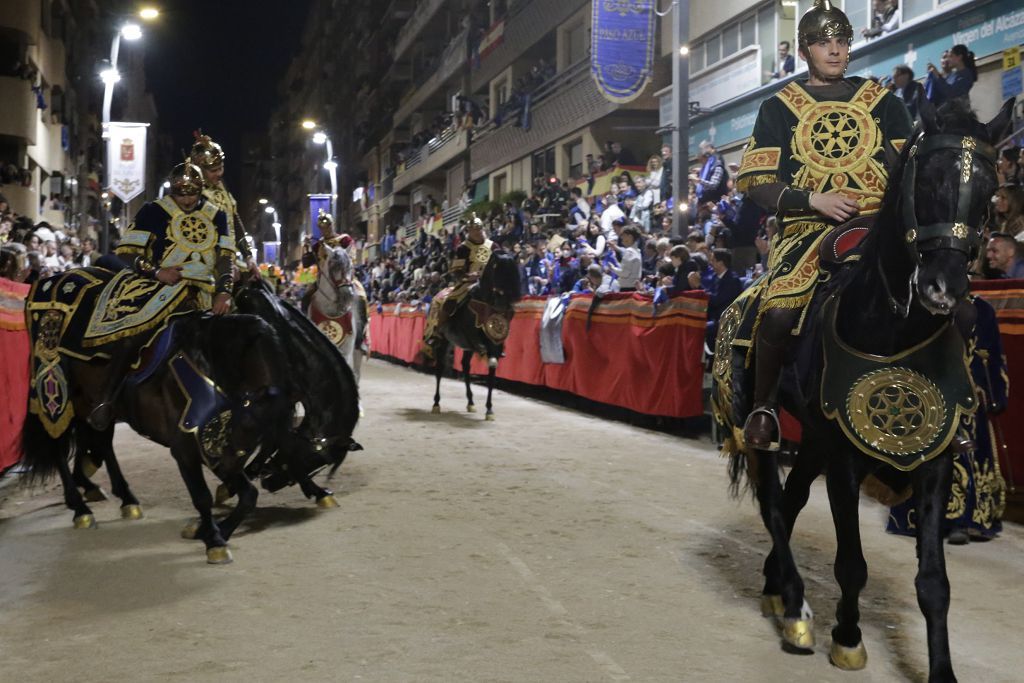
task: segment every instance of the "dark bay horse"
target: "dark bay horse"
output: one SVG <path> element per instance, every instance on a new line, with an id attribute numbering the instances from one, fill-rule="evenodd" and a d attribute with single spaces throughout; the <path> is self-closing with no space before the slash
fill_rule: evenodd
<path id="1" fill-rule="evenodd" d="M 351 438 L 358 418 L 359 403 L 357 382 L 338 349 L 295 307 L 278 298 L 262 280 L 252 280 L 236 290 L 234 301 L 239 312 L 257 316 L 269 324 L 283 343 L 288 375 L 297 380 L 291 383 L 290 403 L 302 405 L 303 418 L 283 434 L 276 452 L 264 447 L 246 466 L 246 472 L 251 480 L 259 479 L 264 489 L 273 492 L 291 484 L 298 484 L 304 495 L 315 500 L 319 507 L 337 507 L 332 491 L 316 484 L 312 478 L 322 469 L 330 466 L 332 475 L 342 463 L 349 451 L 363 448 Z M 98 433 L 83 420 L 75 420 L 76 455 L 73 478 L 78 487 L 83 488 L 86 502 L 105 500 L 105 495 L 89 478 L 100 465 L 107 465 L 113 494 L 121 498 L 126 516 L 141 517 L 141 511 L 120 470 L 113 449 L 113 427 Z M 223 503 L 238 492 L 232 485 L 225 483 L 217 487 L 216 503 Z"/>
<path id="2" fill-rule="evenodd" d="M 937 112 L 925 102 L 921 123 L 895 163 L 878 218 L 862 244 L 860 260 L 834 274 L 829 285 L 820 287 L 812 304 L 816 322 L 801 341 L 783 376 L 779 402 L 803 423 L 803 439 L 797 459 L 783 489 L 776 452 L 746 451 L 734 436 L 729 472 L 735 492 L 745 476 L 752 487 L 774 546 L 764 565 L 763 612 L 781 619 L 783 639 L 792 647 L 806 650 L 814 645 L 813 617 L 789 542 L 796 517 L 807 501 L 812 480 L 824 470 L 838 544 L 833 571 L 841 589 L 829 658 L 839 669 L 863 669 L 867 659 L 859 624 L 859 595 L 868 578 L 859 536 L 859 488 L 870 474 L 896 491 L 910 485 L 918 512 L 916 593 L 927 627 L 930 681 L 955 681 L 949 650 L 947 621 L 950 593 L 943 551 L 942 522 L 950 492 L 953 455 L 961 411 L 970 412 L 972 397 L 955 394 L 965 383 L 966 333 L 972 326 L 968 271 L 981 243 L 981 233 L 996 185 L 993 145 L 1007 129 L 1013 102 L 1009 101 L 991 122 L 982 125 L 967 107 L 954 102 Z M 752 371 L 746 370 L 747 350 L 730 344 L 743 313 L 739 303 L 726 316 L 728 331 L 716 348 L 714 373 L 720 421 L 734 435 L 750 410 Z M 914 462 L 880 458 L 874 451 L 885 448 L 895 454 L 925 452 Z M 864 443 L 863 434 L 873 434 L 874 443 Z M 862 369 L 876 367 L 852 381 Z"/>
<path id="3" fill-rule="evenodd" d="M 205 542 L 208 562 L 218 564 L 232 561 L 226 542 L 246 515 L 254 509 L 258 493 L 243 470 L 249 456 L 261 449 L 273 451 L 286 440 L 292 413 L 290 378 L 280 359 L 286 354 L 279 338 L 268 324 L 253 315 L 206 316 L 197 312 L 175 316 L 174 345 L 148 378 L 136 385 L 127 384 L 116 400 L 115 414 L 140 434 L 170 449 L 200 517 L 193 536 Z M 31 480 L 43 480 L 57 472 L 61 477 L 66 505 L 73 510 L 76 528 L 94 528 L 95 519 L 74 481 L 68 462 L 76 432 L 70 428 L 54 439 L 37 416 L 30 413 L 26 420 L 23 445 Z M 100 399 L 110 363 L 92 363 L 71 358 L 65 360 L 69 396 L 77 415 L 88 415 Z M 212 514 L 213 499 L 203 477 L 204 464 L 239 493 L 238 505 L 223 519 L 217 521 Z M 85 445 L 103 450 L 111 436 L 111 430 L 89 435 L 101 444 Z M 113 457 L 106 460 L 113 480 L 122 478 Z M 312 463 L 304 462 L 295 466 L 309 469 Z"/>
<path id="4" fill-rule="evenodd" d="M 449 350 L 453 346 L 463 349 L 462 369 L 465 381 L 468 412 L 475 412 L 470 375 L 470 365 L 474 353 L 488 358 L 487 396 L 485 420 L 493 421 L 492 396 L 497 365 L 503 353 L 504 342 L 514 313 L 513 304 L 521 298 L 519 270 L 514 254 L 502 251 L 495 251 L 482 271 L 478 283 L 471 289 L 468 297 L 449 318 L 438 327 L 437 334 L 439 338 L 434 348 L 436 387 L 432 412 L 440 414 L 440 386 Z"/>

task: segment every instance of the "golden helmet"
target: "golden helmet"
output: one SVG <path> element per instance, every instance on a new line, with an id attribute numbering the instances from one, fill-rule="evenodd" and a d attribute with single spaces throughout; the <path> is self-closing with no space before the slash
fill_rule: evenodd
<path id="1" fill-rule="evenodd" d="M 824 39 L 845 37 L 848 41 L 852 42 L 854 33 L 853 28 L 846 14 L 829 0 L 815 0 L 813 6 L 801 17 L 798 27 L 798 42 L 799 46 L 806 49 L 809 45 Z"/>
<path id="2" fill-rule="evenodd" d="M 190 162 L 186 161 L 174 167 L 170 174 L 168 179 L 170 184 L 170 194 L 178 196 L 196 196 L 202 194 L 204 184 L 202 172 L 199 167 Z"/>
<path id="3" fill-rule="evenodd" d="M 194 131 L 195 142 L 192 147 L 189 155 L 191 162 L 204 170 L 208 170 L 213 169 L 224 164 L 225 155 L 220 145 L 214 142 L 208 135 L 204 135 L 201 131 Z"/>
<path id="4" fill-rule="evenodd" d="M 334 234 L 334 222 L 333 217 L 322 209 L 320 209 L 317 220 L 317 226 L 320 228 L 321 232 L 324 236 L 330 236 Z"/>

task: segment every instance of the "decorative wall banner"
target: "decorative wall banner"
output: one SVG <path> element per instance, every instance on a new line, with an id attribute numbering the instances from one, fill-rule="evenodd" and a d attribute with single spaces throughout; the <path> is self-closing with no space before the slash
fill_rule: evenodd
<path id="1" fill-rule="evenodd" d="M 146 130 L 149 124 L 144 123 L 110 122 L 108 126 L 107 156 L 109 169 L 108 186 L 113 194 L 126 203 L 142 193 L 145 189 L 146 153 Z"/>
<path id="2" fill-rule="evenodd" d="M 654 0 L 592 0 L 591 73 L 599 89 L 606 99 L 618 103 L 630 102 L 641 94 L 653 76 L 653 59 L 656 35 L 655 26 Z"/>
<path id="3" fill-rule="evenodd" d="M 321 210 L 325 213 L 330 214 L 331 210 L 331 194 L 309 194 L 309 215 L 310 225 L 309 234 L 315 239 L 321 238 L 321 232 L 317 223 L 318 216 Z M 333 216 L 336 226 L 338 218 Z"/>

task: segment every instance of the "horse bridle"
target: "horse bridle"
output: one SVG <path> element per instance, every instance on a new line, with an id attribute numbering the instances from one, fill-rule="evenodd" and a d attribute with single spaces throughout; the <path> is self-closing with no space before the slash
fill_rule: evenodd
<path id="1" fill-rule="evenodd" d="M 922 261 L 921 252 L 943 249 L 950 249 L 962 252 L 972 261 L 977 257 L 981 245 L 980 232 L 970 219 L 970 211 L 973 197 L 972 176 L 975 156 L 995 167 L 996 151 L 992 146 L 974 137 L 950 134 L 926 135 L 922 132 L 913 143 L 901 179 L 901 205 L 903 224 L 906 229 L 905 242 L 909 253 L 914 263 L 919 265 Z M 957 203 L 957 214 L 954 221 L 919 225 L 916 214 L 915 189 L 918 160 L 939 150 L 952 150 L 960 153 L 961 165 Z"/>

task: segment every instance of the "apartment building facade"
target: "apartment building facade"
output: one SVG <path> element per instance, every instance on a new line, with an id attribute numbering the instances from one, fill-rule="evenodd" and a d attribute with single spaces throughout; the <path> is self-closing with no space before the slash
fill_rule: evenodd
<path id="1" fill-rule="evenodd" d="M 586 175 L 587 155 L 597 158 L 611 141 L 621 143 L 641 166 L 671 136 L 672 16 L 659 17 L 653 79 L 641 96 L 623 106 L 604 99 L 590 75 L 591 2 L 585 0 L 393 0 L 389 3 L 358 3 L 347 10 L 345 32 L 331 31 L 339 0 L 318 0 L 302 49 L 279 92 L 283 99 L 271 136 L 277 185 L 285 187 L 288 210 L 302 212 L 307 192 L 325 189 L 325 177 L 297 121 L 313 113 L 338 130 L 344 151 L 338 155 L 344 172 L 339 191 L 339 214 L 345 228 L 374 244 L 390 226 L 409 236 L 437 222 L 425 207 L 440 206 L 445 228 L 459 222 L 467 198 L 497 200 L 514 191 L 529 191 L 538 176 L 572 182 Z M 695 158 L 700 140 L 710 140 L 734 162 L 753 128 L 758 106 L 791 79 L 806 76 L 806 66 L 797 58 L 795 73 L 776 78 L 779 42 L 787 41 L 795 54 L 797 22 L 812 0 L 691 0 L 689 52 L 689 157 Z M 1024 41 L 1024 16 L 1017 0 L 901 0 L 896 29 L 872 39 L 860 35 L 872 22 L 872 0 L 835 0 L 847 11 L 856 33 L 850 70 L 851 75 L 885 77 L 897 64 L 908 63 L 923 78 L 928 62 L 938 62 L 943 50 L 960 42 L 976 52 L 981 73 L 971 97 L 981 116 L 990 116 L 1001 103 L 1001 51 Z M 350 55 L 345 71 L 326 75 L 333 55 Z M 522 83 L 532 81 L 528 99 L 521 96 Z"/>

